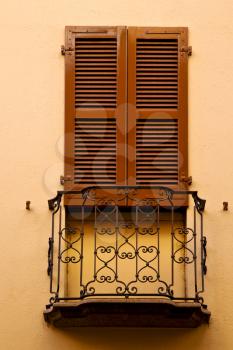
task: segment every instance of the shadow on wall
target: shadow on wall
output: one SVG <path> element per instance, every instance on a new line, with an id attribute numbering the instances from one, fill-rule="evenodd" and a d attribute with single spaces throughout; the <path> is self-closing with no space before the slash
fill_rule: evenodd
<path id="1" fill-rule="evenodd" d="M 208 345 L 206 336 L 209 326 L 204 325 L 199 328 L 193 329 L 158 329 L 152 328 L 148 329 L 124 328 L 85 328 L 68 329 L 64 330 L 60 329 L 55 331 L 61 332 L 63 337 L 67 338 L 67 344 L 73 345 L 77 343 L 77 349 L 84 350 L 117 350 L 140 350 L 148 349 L 165 350 L 173 350 L 192 349 L 198 350 L 205 342 L 207 347 Z"/>

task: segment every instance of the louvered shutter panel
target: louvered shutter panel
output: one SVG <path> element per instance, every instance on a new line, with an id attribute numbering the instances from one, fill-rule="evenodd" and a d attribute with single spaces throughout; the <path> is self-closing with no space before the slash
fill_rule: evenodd
<path id="1" fill-rule="evenodd" d="M 100 184 L 105 185 L 125 184 L 126 172 L 125 145 L 126 101 L 126 29 L 122 27 L 66 27 L 65 79 L 66 83 L 65 102 L 65 190 L 73 190 Z"/>
<path id="2" fill-rule="evenodd" d="M 187 175 L 187 54 L 183 48 L 187 46 L 187 28 L 129 28 L 128 33 L 128 100 L 129 104 L 128 113 L 128 178 L 129 184 L 150 186 L 163 185 L 175 189 L 185 189 L 185 185 L 182 179 Z"/>

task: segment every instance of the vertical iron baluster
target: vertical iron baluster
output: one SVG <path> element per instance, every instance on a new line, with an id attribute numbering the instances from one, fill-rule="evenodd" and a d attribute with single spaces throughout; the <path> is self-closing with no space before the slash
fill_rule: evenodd
<path id="1" fill-rule="evenodd" d="M 188 268 L 185 262 L 185 259 L 183 264 L 184 280 L 184 298 L 185 300 L 188 296 L 188 292 L 187 279 L 187 270 Z M 186 214 L 183 222 L 183 227 L 185 233 L 185 229 L 187 228 L 187 214 Z M 183 243 L 186 245 L 186 236 L 184 232 L 184 241 Z M 186 250 L 184 245 L 184 260 L 186 256 Z"/>
<path id="2" fill-rule="evenodd" d="M 61 227 L 62 223 L 61 221 L 62 217 L 62 208 L 60 205 L 59 212 L 59 236 L 58 253 L 58 262 L 57 279 L 57 290 L 56 297 L 59 298 L 60 284 L 60 269 L 61 253 L 61 245 L 62 231 Z"/>
<path id="3" fill-rule="evenodd" d="M 157 218 L 156 222 L 157 228 L 157 242 L 158 256 L 158 260 L 157 264 L 158 268 L 158 273 L 157 277 L 160 282 L 160 205 L 158 201 L 157 208 Z M 156 212 L 155 210 L 155 214 L 156 216 Z"/>
<path id="4" fill-rule="evenodd" d="M 138 221 L 138 212 L 139 208 L 137 204 L 135 214 L 135 226 L 136 240 L 135 244 L 136 244 L 135 254 L 136 262 L 135 266 L 136 272 L 135 276 L 136 278 L 136 282 L 138 282 L 138 230 L 139 232 L 138 224 L 139 226 Z"/>
<path id="5" fill-rule="evenodd" d="M 52 221 L 51 236 L 49 239 L 49 243 L 48 260 L 48 273 L 50 277 L 50 293 L 55 293 L 53 290 L 53 269 L 54 263 L 53 265 L 54 259 L 54 222 L 55 212 L 53 212 L 52 215 Z"/>
<path id="6" fill-rule="evenodd" d="M 201 270 L 202 284 L 202 288 L 200 292 L 199 293 L 205 292 L 204 291 L 204 276 L 206 272 L 205 259 L 207 257 L 204 257 L 204 244 L 206 243 L 206 239 L 203 234 L 203 217 L 202 213 L 199 213 L 201 222 Z"/>
<path id="7" fill-rule="evenodd" d="M 85 293 L 84 288 L 83 281 L 83 259 L 84 253 L 83 249 L 84 231 L 84 214 L 85 214 L 84 210 L 84 205 L 82 205 L 81 210 L 81 233 L 80 231 L 81 237 L 81 247 L 80 268 L 80 298 Z M 83 288 L 82 291 L 81 288 L 82 288 Z"/>
<path id="8" fill-rule="evenodd" d="M 195 299 L 197 296 L 197 263 L 196 258 L 197 258 L 196 241 L 196 234 L 197 230 L 196 225 L 197 227 L 196 222 L 196 208 L 194 205 L 194 230 L 193 234 L 194 238 L 194 258 L 193 256 L 194 262 L 194 275 L 195 291 Z"/>
<path id="9" fill-rule="evenodd" d="M 96 280 L 97 275 L 96 277 L 97 270 L 96 266 L 97 262 L 96 259 L 97 261 L 97 206 L 95 202 L 95 217 L 94 234 L 94 283 Z"/>
<path id="10" fill-rule="evenodd" d="M 205 263 L 206 259 L 206 238 L 203 234 L 203 216 L 202 212 L 197 209 L 198 212 L 200 216 L 200 223 L 201 221 L 200 228 L 200 235 L 201 253 L 201 290 L 198 291 L 196 295 L 196 299 L 200 302 L 203 303 L 204 301 L 203 297 L 200 296 L 200 294 L 204 292 L 205 286 L 204 276 L 206 273 L 206 267 Z"/>
<path id="11" fill-rule="evenodd" d="M 172 249 L 171 256 L 171 261 L 172 259 L 171 264 L 172 264 L 171 271 L 172 269 L 171 274 L 171 283 L 170 287 L 174 285 L 174 207 L 172 202 L 171 211 L 171 241 L 172 239 L 171 246 L 171 251 Z"/>
<path id="12" fill-rule="evenodd" d="M 115 255 L 116 260 L 115 265 L 116 269 L 115 273 L 116 283 L 118 280 L 118 237 L 119 221 L 119 211 L 118 213 L 119 208 L 117 204 L 116 203 L 115 209 L 116 213 L 115 220 L 115 233 L 116 237 L 115 248 L 116 246 Z"/>

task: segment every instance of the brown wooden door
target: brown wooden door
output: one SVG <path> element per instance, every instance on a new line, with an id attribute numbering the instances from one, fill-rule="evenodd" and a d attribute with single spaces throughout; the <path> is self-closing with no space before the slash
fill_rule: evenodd
<path id="1" fill-rule="evenodd" d="M 128 31 L 128 184 L 151 186 L 161 185 L 176 189 L 185 189 L 186 185 L 181 179 L 187 176 L 187 53 L 182 48 L 187 46 L 187 28 L 146 28 L 130 27 Z"/>
<path id="2" fill-rule="evenodd" d="M 126 95 L 127 91 L 126 76 L 126 27 L 66 27 L 65 81 L 65 190 L 74 190 L 96 185 L 126 185 L 126 148 L 125 144 L 126 130 Z"/>

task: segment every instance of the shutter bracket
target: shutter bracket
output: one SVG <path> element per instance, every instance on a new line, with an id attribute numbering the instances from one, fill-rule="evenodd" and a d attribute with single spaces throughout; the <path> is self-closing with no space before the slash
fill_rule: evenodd
<path id="1" fill-rule="evenodd" d="M 188 54 L 188 56 L 191 56 L 192 54 L 192 46 L 184 46 L 180 48 L 180 52 L 183 52 Z"/>
<path id="2" fill-rule="evenodd" d="M 74 50 L 74 48 L 69 46 L 69 47 L 66 48 L 64 45 L 61 45 L 61 54 L 63 55 L 67 55 L 65 54 L 70 55 L 71 55 Z"/>
<path id="3" fill-rule="evenodd" d="M 190 186 L 192 183 L 192 176 L 187 176 L 189 177 L 182 176 L 181 179 L 181 181 L 185 183 Z"/>
<path id="4" fill-rule="evenodd" d="M 66 183 L 64 182 L 72 181 L 72 180 L 71 176 L 65 176 L 61 175 L 60 178 L 60 184 L 63 185 Z"/>

